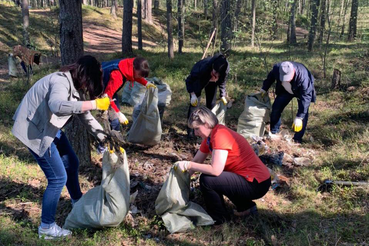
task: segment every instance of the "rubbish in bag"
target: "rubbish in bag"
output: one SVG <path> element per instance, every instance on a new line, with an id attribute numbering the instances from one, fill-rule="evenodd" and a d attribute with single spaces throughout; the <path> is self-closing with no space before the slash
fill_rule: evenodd
<path id="1" fill-rule="evenodd" d="M 221 101 L 217 103 L 212 110 L 212 112 L 216 115 L 219 122 L 219 124 L 225 125 L 225 118 L 227 109 L 227 105 L 225 105 Z"/>
<path id="2" fill-rule="evenodd" d="M 251 94 L 246 96 L 244 110 L 238 119 L 237 132 L 243 136 L 243 137 L 248 138 L 254 136 L 258 136 L 260 137 L 264 135 L 265 128 L 265 124 L 269 121 L 269 116 L 271 108 L 271 104 L 269 96 L 262 96 L 260 92 L 255 94 Z"/>
<path id="3" fill-rule="evenodd" d="M 149 88 L 146 92 L 145 97 L 140 107 L 140 111 L 137 117 L 133 119 L 133 123 L 128 133 L 128 141 L 132 143 L 137 143 L 151 146 L 159 143 L 161 139 L 162 130 L 157 101 L 158 101 L 157 88 Z"/>
<path id="4" fill-rule="evenodd" d="M 101 185 L 95 187 L 82 196 L 77 203 L 75 203 L 72 210 L 68 216 L 63 227 L 68 229 L 75 228 L 92 228 L 115 227 L 119 225 L 124 219 L 128 212 L 129 208 L 130 195 L 129 172 L 126 152 L 117 154 L 117 153 L 110 151 L 106 151 L 103 156 L 102 172 L 102 178 Z"/>
<path id="5" fill-rule="evenodd" d="M 213 220 L 200 205 L 189 201 L 190 189 L 190 176 L 188 172 L 182 172 L 178 169 L 175 171 L 173 167 L 170 171 L 168 178 L 163 185 L 155 202 L 155 209 L 157 214 L 162 217 L 163 220 L 166 227 L 170 233 L 183 232 L 189 229 L 192 229 L 196 226 L 202 226 L 215 224 Z"/>

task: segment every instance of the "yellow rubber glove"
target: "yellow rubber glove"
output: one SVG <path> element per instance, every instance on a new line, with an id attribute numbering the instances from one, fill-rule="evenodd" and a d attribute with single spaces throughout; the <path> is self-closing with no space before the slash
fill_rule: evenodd
<path id="1" fill-rule="evenodd" d="M 225 97 L 221 97 L 221 100 L 224 105 L 227 105 L 227 99 Z"/>
<path id="2" fill-rule="evenodd" d="M 101 110 L 106 110 L 108 109 L 110 105 L 110 101 L 109 97 L 105 97 L 101 98 L 95 99 L 96 105 L 96 109 Z"/>
<path id="3" fill-rule="evenodd" d="M 153 88 L 157 88 L 156 85 L 152 84 L 154 83 L 148 82 L 146 85 L 147 90 L 148 89 Z"/>
<path id="4" fill-rule="evenodd" d="M 124 148 L 120 147 L 119 149 L 122 154 L 125 152 Z"/>
<path id="5" fill-rule="evenodd" d="M 302 129 L 303 125 L 302 118 L 298 117 L 296 117 L 292 125 L 292 127 L 293 131 L 298 132 L 300 132 Z"/>
<path id="6" fill-rule="evenodd" d="M 191 98 L 190 102 L 192 106 L 196 107 L 198 104 L 198 99 L 196 95 L 195 94 L 191 94 Z"/>
<path id="7" fill-rule="evenodd" d="M 117 114 L 119 122 L 120 122 L 120 124 L 126 125 L 130 122 L 128 120 L 123 113 L 119 112 Z"/>
<path id="8" fill-rule="evenodd" d="M 177 162 L 176 162 L 174 166 L 174 170 L 177 170 L 178 169 L 183 172 L 183 173 L 187 171 L 189 167 L 188 167 L 190 163 L 189 161 L 179 161 Z"/>

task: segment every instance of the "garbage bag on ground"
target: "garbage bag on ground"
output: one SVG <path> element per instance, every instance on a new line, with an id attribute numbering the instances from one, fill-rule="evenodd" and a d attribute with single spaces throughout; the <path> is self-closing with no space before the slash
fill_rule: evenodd
<path id="1" fill-rule="evenodd" d="M 243 137 L 248 138 L 254 136 L 258 136 L 260 137 L 264 135 L 265 128 L 265 124 L 269 121 L 271 106 L 270 98 L 266 95 L 263 97 L 260 92 L 255 94 L 251 94 L 246 96 L 244 110 L 240 116 L 238 120 L 237 132 L 243 136 Z"/>
<path id="2" fill-rule="evenodd" d="M 225 117 L 227 109 L 227 105 L 221 102 L 218 102 L 212 110 L 213 113 L 217 116 L 219 123 L 220 124 L 225 125 Z"/>
<path id="3" fill-rule="evenodd" d="M 190 176 L 188 172 L 183 172 L 178 169 L 176 170 L 172 168 L 167 179 L 163 185 L 155 202 L 155 209 L 157 214 L 162 217 L 163 220 L 166 227 L 170 233 L 181 232 L 195 228 L 195 226 L 202 226 L 215 224 L 213 220 L 200 205 L 189 201 L 190 185 Z"/>
<path id="4" fill-rule="evenodd" d="M 128 133 L 128 141 L 133 143 L 137 143 L 151 146 L 159 143 L 161 138 L 162 130 L 160 117 L 158 107 L 158 88 L 148 88 L 146 93 L 141 105 L 139 107 L 133 114 L 133 123 Z M 139 113 L 136 111 L 139 110 Z"/>
<path id="5" fill-rule="evenodd" d="M 63 227 L 68 229 L 75 228 L 92 228 L 115 227 L 119 225 L 125 218 L 129 209 L 130 191 L 128 162 L 127 161 L 126 153 L 110 153 L 110 151 L 106 151 L 103 156 L 102 167 L 102 178 L 101 185 L 90 190 L 85 194 L 81 198 L 73 207 L 67 218 Z"/>

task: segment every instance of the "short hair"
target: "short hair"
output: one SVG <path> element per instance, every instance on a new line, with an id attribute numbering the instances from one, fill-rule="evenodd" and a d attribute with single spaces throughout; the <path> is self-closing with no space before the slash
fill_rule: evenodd
<path id="1" fill-rule="evenodd" d="M 216 116 L 211 110 L 206 107 L 202 106 L 198 107 L 193 111 L 188 120 L 188 127 L 192 128 L 202 125 L 208 124 L 209 128 L 213 129 L 218 123 L 219 122 Z"/>
<path id="2" fill-rule="evenodd" d="M 94 57 L 90 55 L 86 55 L 79 58 L 77 62 L 63 67 L 59 70 L 62 72 L 70 72 L 73 80 L 74 85 L 77 90 L 83 90 L 81 91 L 87 90 L 89 95 L 90 99 L 94 99 L 100 95 L 103 91 L 102 70 L 100 62 Z"/>
<path id="3" fill-rule="evenodd" d="M 137 71 L 140 76 L 145 78 L 149 76 L 149 74 L 150 70 L 148 61 L 145 58 L 141 57 L 136 57 L 133 62 L 133 66 L 135 70 L 136 71 Z"/>

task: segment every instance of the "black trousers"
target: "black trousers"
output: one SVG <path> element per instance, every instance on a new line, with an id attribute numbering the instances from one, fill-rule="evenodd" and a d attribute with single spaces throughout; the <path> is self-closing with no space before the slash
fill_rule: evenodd
<path id="1" fill-rule="evenodd" d="M 200 186 L 206 205 L 207 211 L 212 218 L 219 224 L 229 220 L 230 216 L 226 209 L 223 197 L 223 195 L 227 196 L 236 207 L 237 211 L 242 212 L 256 205 L 252 200 L 258 199 L 264 196 L 268 191 L 271 184 L 271 180 L 270 178 L 260 183 L 255 180 L 252 182 L 247 181 L 245 178 L 235 173 L 223 171 L 219 176 L 214 176 L 202 174 L 200 178 Z"/>
<path id="2" fill-rule="evenodd" d="M 216 95 L 217 87 L 216 83 L 210 82 L 209 82 L 205 88 L 206 103 L 206 107 L 210 109 L 210 110 L 214 108 L 216 104 Z M 190 102 L 188 111 L 187 120 L 195 109 L 197 107 L 192 106 Z M 187 128 L 187 132 L 193 131 L 193 129 L 190 129 L 188 126 Z M 200 97 L 201 96 L 201 92 L 195 95 L 198 96 L 196 97 Z M 191 100 L 191 96 L 190 94 L 190 98 Z M 200 103 L 199 101 L 198 103 Z"/>

